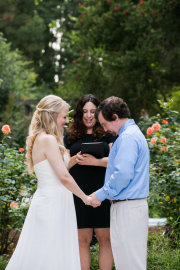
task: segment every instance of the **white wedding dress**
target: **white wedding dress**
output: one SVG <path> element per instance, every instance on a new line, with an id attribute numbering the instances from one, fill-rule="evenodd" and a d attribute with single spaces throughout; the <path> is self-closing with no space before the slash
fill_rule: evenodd
<path id="1" fill-rule="evenodd" d="M 81 270 L 80 262 L 78 238 L 77 225 L 73 196 L 71 192 L 63 186 L 55 173 L 48 160 L 47 159 L 41 162 L 40 162 L 34 166 L 35 173 L 38 179 L 38 187 L 33 197 L 17 246 L 10 260 L 6 270 Z"/>

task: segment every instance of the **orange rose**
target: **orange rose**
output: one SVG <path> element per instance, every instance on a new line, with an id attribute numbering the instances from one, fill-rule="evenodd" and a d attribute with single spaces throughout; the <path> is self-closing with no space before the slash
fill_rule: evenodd
<path id="1" fill-rule="evenodd" d="M 151 139 L 151 143 L 156 143 L 157 139 L 157 137 L 155 137 Z"/>
<path id="2" fill-rule="evenodd" d="M 149 127 L 146 132 L 148 134 L 146 135 L 151 135 L 153 133 L 153 129 L 150 127 Z"/>
<path id="3" fill-rule="evenodd" d="M 168 121 L 164 120 L 161 122 L 164 124 L 168 124 Z"/>
<path id="4" fill-rule="evenodd" d="M 159 150 L 166 152 L 168 152 L 168 148 L 165 146 L 164 146 Z"/>
<path id="5" fill-rule="evenodd" d="M 162 137 L 159 141 L 163 143 L 167 143 L 166 142 L 167 139 L 164 137 Z"/>
<path id="6" fill-rule="evenodd" d="M 160 128 L 161 127 L 159 123 L 154 123 L 152 126 L 152 128 L 154 131 L 158 131 Z"/>
<path id="7" fill-rule="evenodd" d="M 17 208 L 18 207 L 17 203 L 13 202 L 11 202 L 10 206 L 11 210 L 13 208 Z"/>
<path id="8" fill-rule="evenodd" d="M 4 125 L 2 128 L 2 132 L 5 134 L 7 134 L 11 133 L 11 130 L 9 125 Z"/>
<path id="9" fill-rule="evenodd" d="M 20 153 L 21 152 L 25 151 L 25 149 L 23 148 L 19 148 Z"/>

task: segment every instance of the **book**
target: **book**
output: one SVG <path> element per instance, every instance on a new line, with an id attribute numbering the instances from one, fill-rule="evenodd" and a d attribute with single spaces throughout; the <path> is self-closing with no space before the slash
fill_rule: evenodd
<path id="1" fill-rule="evenodd" d="M 82 143 L 81 146 L 81 154 L 88 154 L 92 155 L 98 159 L 100 159 L 104 157 L 104 146 L 103 142 L 92 142 L 90 143 Z"/>

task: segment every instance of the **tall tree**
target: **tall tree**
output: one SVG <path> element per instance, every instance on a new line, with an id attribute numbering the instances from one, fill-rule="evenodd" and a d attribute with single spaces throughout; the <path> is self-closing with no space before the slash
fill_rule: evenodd
<path id="1" fill-rule="evenodd" d="M 74 60 L 68 62 L 64 70 L 67 90 L 71 84 L 81 93 L 93 93 L 102 98 L 112 95 L 116 95 L 121 97 L 129 104 L 133 118 L 138 119 L 140 111 L 144 107 L 150 111 L 159 110 L 156 100 L 161 95 L 165 100 L 173 87 L 180 84 L 180 71 L 179 67 L 180 57 L 180 38 L 179 34 L 180 16 L 180 1 L 153 0 L 145 1 L 135 1 L 125 0 L 121 1 L 105 0 L 88 0 L 85 4 L 79 5 L 79 10 L 81 14 L 77 17 L 72 18 L 75 23 L 76 29 L 66 34 L 62 47 L 74 53 Z"/>
<path id="2" fill-rule="evenodd" d="M 51 89 L 57 87 L 57 84 L 53 78 L 60 73 L 63 68 L 63 65 L 66 61 L 66 54 L 61 55 L 60 46 L 60 34 L 62 30 L 67 31 L 71 30 L 73 27 L 73 23 L 68 16 L 76 16 L 78 13 L 78 1 L 48 0 L 39 1 L 29 0 L 0 0 L 0 32 L 3 32 L 8 41 L 12 43 L 12 49 L 20 49 L 29 61 L 32 61 L 31 65 L 34 69 L 38 76 L 36 80 L 37 85 L 41 85 L 46 84 Z M 61 64 L 59 63 L 61 57 Z"/>

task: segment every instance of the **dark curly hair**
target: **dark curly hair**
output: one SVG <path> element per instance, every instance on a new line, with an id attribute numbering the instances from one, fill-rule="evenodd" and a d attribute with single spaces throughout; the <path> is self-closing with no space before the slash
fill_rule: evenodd
<path id="1" fill-rule="evenodd" d="M 74 142 L 75 141 L 82 139 L 87 133 L 87 128 L 84 124 L 82 119 L 83 117 L 83 108 L 87 102 L 92 102 L 96 107 L 97 108 L 100 104 L 101 103 L 99 99 L 95 96 L 91 94 L 87 94 L 80 98 L 76 105 L 75 113 L 74 114 L 73 119 L 74 121 L 70 124 L 68 132 L 68 143 L 70 144 Z M 98 121 L 97 121 L 95 125 L 93 126 L 93 130 L 92 137 L 93 141 L 97 141 L 103 139 L 101 138 L 107 135 L 107 134 L 101 126 Z"/>
<path id="2" fill-rule="evenodd" d="M 128 107 L 126 103 L 120 98 L 112 96 L 104 100 L 98 107 L 95 114 L 97 120 L 100 112 L 101 112 L 105 120 L 111 122 L 115 120 L 114 114 L 118 115 L 119 119 L 129 118 L 130 120 L 130 112 Z"/>

